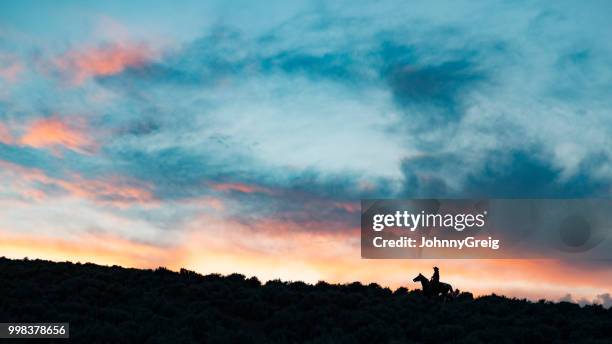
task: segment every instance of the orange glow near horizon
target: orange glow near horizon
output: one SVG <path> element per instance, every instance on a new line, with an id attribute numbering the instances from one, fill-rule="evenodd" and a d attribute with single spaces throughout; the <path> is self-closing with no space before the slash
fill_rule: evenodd
<path id="1" fill-rule="evenodd" d="M 247 276 L 256 276 L 264 281 L 278 278 L 293 281 L 300 280 L 311 283 L 323 280 L 333 283 L 349 283 L 355 281 L 366 283 L 374 282 L 393 289 L 404 286 L 410 289 L 421 288 L 411 280 L 420 272 L 429 276 L 434 265 L 440 266 L 443 281 L 451 283 L 453 287 L 472 292 L 476 295 L 495 293 L 520 298 L 557 300 L 569 293 L 575 298 L 594 300 L 598 295 L 611 292 L 612 276 L 609 271 L 583 270 L 576 266 L 552 260 L 368 260 L 360 258 L 358 241 L 351 236 L 329 233 L 294 232 L 290 236 L 286 231 L 262 230 L 244 227 L 239 224 L 207 219 L 207 227 L 196 230 L 199 226 L 195 225 L 174 245 L 163 247 L 137 242 L 109 235 L 87 234 L 72 238 L 62 239 L 2 232 L 0 246 L 4 255 L 13 258 L 29 257 L 62 261 L 66 260 L 141 268 L 153 268 L 162 266 L 177 270 L 183 267 L 203 274 L 212 273 L 241 273 Z"/>
<path id="2" fill-rule="evenodd" d="M 127 267 L 152 268 L 165 265 L 169 251 L 149 245 L 137 243 L 110 235 L 101 235 L 85 234 L 76 239 L 60 239 L 28 234 L 16 234 L 5 231 L 0 231 L 0 246 L 5 257 L 15 258 L 46 259 L 55 261 L 90 262 L 106 265 L 119 265 Z"/>

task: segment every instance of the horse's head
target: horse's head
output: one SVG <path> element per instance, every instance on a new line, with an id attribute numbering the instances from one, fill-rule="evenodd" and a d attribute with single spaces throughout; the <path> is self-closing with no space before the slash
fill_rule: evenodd
<path id="1" fill-rule="evenodd" d="M 424 281 L 422 280 L 427 280 L 425 276 L 423 276 L 420 272 L 419 275 L 414 278 L 413 281 L 413 282 Z"/>

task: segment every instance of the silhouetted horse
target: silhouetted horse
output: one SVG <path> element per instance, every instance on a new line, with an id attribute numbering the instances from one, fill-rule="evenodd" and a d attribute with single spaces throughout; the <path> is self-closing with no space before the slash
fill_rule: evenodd
<path id="1" fill-rule="evenodd" d="M 440 282 L 435 284 L 433 284 L 423 275 L 420 272 L 419 275 L 412 280 L 415 282 L 420 282 L 422 286 L 423 294 L 430 297 L 435 296 L 443 296 L 447 298 L 451 298 L 455 296 L 451 285 L 447 283 Z"/>

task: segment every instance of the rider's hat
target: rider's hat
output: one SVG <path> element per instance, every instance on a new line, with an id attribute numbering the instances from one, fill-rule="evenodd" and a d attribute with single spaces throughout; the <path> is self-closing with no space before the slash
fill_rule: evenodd
<path id="1" fill-rule="evenodd" d="M 436 270 L 439 270 L 437 266 L 436 266 L 432 269 Z"/>

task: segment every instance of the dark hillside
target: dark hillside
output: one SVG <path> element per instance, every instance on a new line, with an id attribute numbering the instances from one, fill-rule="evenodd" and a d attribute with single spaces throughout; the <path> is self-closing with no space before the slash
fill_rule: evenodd
<path id="1" fill-rule="evenodd" d="M 37 260 L 12 260 L 0 258 L 0 322 L 70 322 L 71 342 L 94 343 L 343 343 L 521 343 L 612 343 L 612 311 L 598 306 L 581 307 L 571 303 L 530 302 L 492 295 L 475 299 L 465 292 L 456 300 L 445 304 L 425 298 L 418 292 L 401 288 L 395 291 L 372 284 L 331 285 L 324 282 L 313 285 L 297 282 L 272 281 L 262 285 L 257 279 L 235 274 L 227 276 L 199 274 L 185 270 L 174 272 L 161 268 L 154 270 L 128 269 L 116 266 L 110 267 L 88 264 L 59 263 Z"/>

